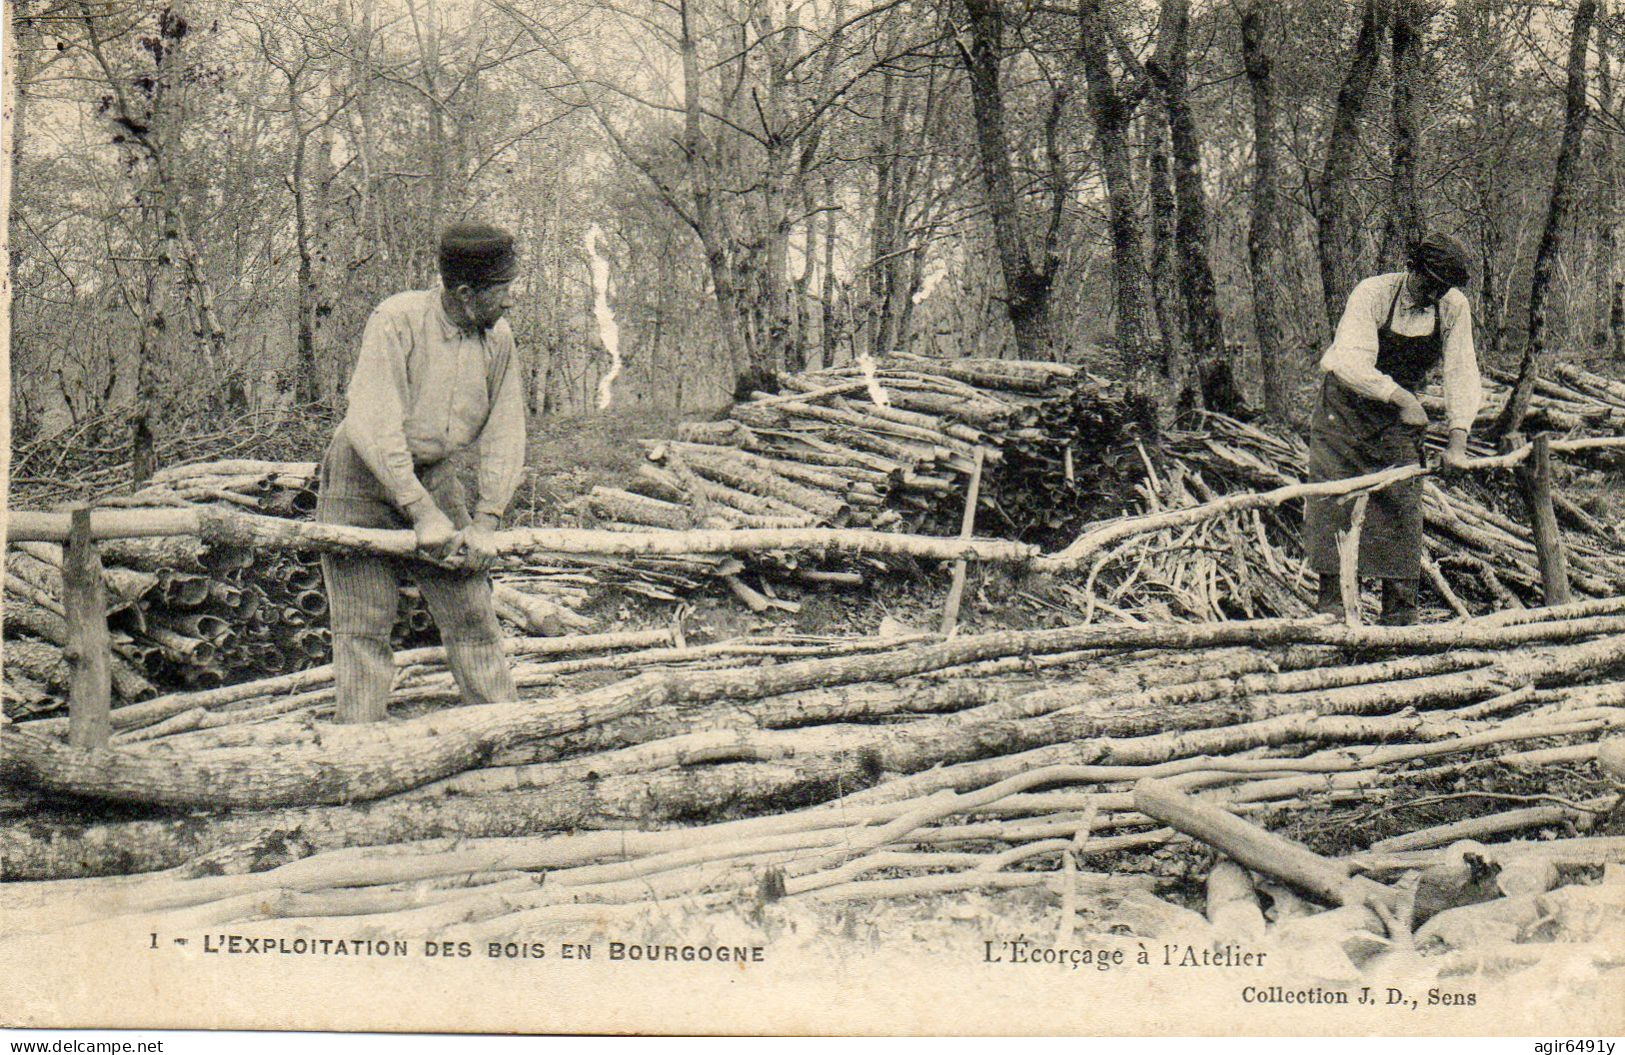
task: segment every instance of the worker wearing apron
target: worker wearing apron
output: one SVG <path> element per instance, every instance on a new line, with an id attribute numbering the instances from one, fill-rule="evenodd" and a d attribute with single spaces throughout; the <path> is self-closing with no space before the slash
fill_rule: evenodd
<path id="1" fill-rule="evenodd" d="M 518 696 L 502 643 L 486 571 L 496 555 L 493 534 L 523 472 L 525 427 L 522 379 L 505 313 L 518 262 L 510 234 L 486 224 L 457 224 L 441 236 L 440 287 L 397 294 L 382 302 L 369 319 L 348 391 L 348 410 L 322 460 L 317 520 L 360 527 L 414 530 L 419 551 L 442 562 L 396 561 L 364 554 L 328 554 L 321 559 L 330 603 L 338 721 L 371 722 L 385 717 L 394 674 L 390 637 L 399 598 L 398 572 L 414 577 L 441 635 L 449 667 L 467 704 L 514 700 Z M 479 498 L 472 518 L 456 470 L 456 455 L 471 448 L 479 453 Z"/>
<path id="2" fill-rule="evenodd" d="M 1469 281 L 1466 252 L 1453 239 L 1432 234 L 1411 251 L 1406 271 L 1367 278 L 1353 290 L 1332 344 L 1320 362 L 1326 376 L 1311 431 L 1310 482 L 1336 480 L 1420 462 L 1428 417 L 1417 398 L 1430 372 L 1440 366 L 1449 440 L 1440 466 L 1453 471 L 1465 465 L 1467 435 L 1482 403 L 1481 381 L 1472 339 L 1470 305 L 1461 290 Z M 1419 477 L 1371 494 L 1359 541 L 1358 574 L 1382 581 L 1382 621 L 1386 626 L 1415 623 L 1423 544 L 1422 481 Z M 1310 567 L 1319 577 L 1317 613 L 1343 617 L 1337 534 L 1348 529 L 1352 502 L 1335 496 L 1306 499 L 1303 540 Z"/>

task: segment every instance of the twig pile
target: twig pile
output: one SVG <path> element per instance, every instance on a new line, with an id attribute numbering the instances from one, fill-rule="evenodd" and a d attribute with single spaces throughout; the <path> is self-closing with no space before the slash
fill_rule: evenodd
<path id="1" fill-rule="evenodd" d="M 1177 535 L 1168 532 L 1131 539 L 1096 561 L 1097 575 L 1128 565 L 1131 574 L 1118 573 L 1107 599 L 1127 609 L 1145 605 L 1208 618 L 1306 612 L 1314 584 L 1299 560 L 1302 505 L 1294 503 L 1270 510 L 1226 517 Z M 1517 508 L 1508 481 L 1472 479 L 1445 483 L 1430 479 L 1424 483 L 1425 577 L 1440 602 L 1456 616 L 1541 604 L 1542 588 L 1531 529 L 1501 508 Z M 1164 450 L 1170 467 L 1164 479 L 1148 479 L 1139 490 L 1147 509 L 1188 505 L 1221 495 L 1298 483 L 1307 474 L 1308 448 L 1221 415 L 1203 414 L 1200 431 L 1168 433 Z M 1577 595 L 1605 598 L 1625 592 L 1625 540 L 1618 525 L 1607 525 L 1558 492 L 1554 496 L 1568 554 L 1572 585 Z M 1173 579 L 1180 572 L 1204 588 L 1179 590 Z M 1156 572 L 1154 561 L 1166 553 L 1170 570 Z"/>

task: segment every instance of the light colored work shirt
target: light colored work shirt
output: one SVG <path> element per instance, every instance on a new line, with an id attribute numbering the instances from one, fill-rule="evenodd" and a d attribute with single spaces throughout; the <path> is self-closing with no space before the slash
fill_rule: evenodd
<path id="1" fill-rule="evenodd" d="M 1414 309 L 1409 294 L 1399 290 L 1406 272 L 1378 275 L 1361 281 L 1352 292 L 1330 348 L 1323 355 L 1320 366 L 1360 394 L 1387 403 L 1400 387 L 1390 376 L 1377 369 L 1378 331 L 1385 323 L 1397 290 L 1399 294 L 1390 329 L 1402 336 L 1426 336 L 1434 329 L 1433 307 Z M 1452 287 L 1439 301 L 1438 321 L 1443 333 L 1442 388 L 1449 428 L 1469 430 L 1483 402 L 1482 384 L 1473 342 L 1470 303 L 1461 291 Z"/>
<path id="2" fill-rule="evenodd" d="M 413 465 L 430 465 L 477 443 L 479 498 L 474 512 L 502 516 L 522 474 L 525 450 L 525 424 L 521 369 L 516 360 L 512 331 L 506 319 L 499 320 L 484 336 L 459 330 L 444 311 L 440 288 L 399 293 L 380 304 L 367 323 L 358 360 L 349 384 L 347 414 L 340 427 L 361 459 L 403 508 L 427 495 Z"/>

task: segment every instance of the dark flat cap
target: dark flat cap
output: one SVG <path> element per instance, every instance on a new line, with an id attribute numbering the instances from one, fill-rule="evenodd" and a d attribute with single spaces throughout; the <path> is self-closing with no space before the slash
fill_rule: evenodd
<path id="1" fill-rule="evenodd" d="M 1416 244 L 1410 255 L 1409 266 L 1451 287 L 1465 288 L 1471 281 L 1468 253 L 1461 244 L 1449 236 L 1440 234 L 1429 234 Z"/>
<path id="2" fill-rule="evenodd" d="M 461 222 L 447 227 L 440 236 L 439 263 L 443 282 L 449 289 L 461 285 L 480 287 L 511 281 L 517 276 L 519 262 L 513 236 L 501 227 L 479 222 Z"/>

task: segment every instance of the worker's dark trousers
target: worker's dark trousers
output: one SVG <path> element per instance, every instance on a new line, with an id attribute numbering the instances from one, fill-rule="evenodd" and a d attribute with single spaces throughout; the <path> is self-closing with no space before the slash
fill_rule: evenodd
<path id="1" fill-rule="evenodd" d="M 1411 625 L 1417 621 L 1419 580 L 1415 578 L 1382 578 L 1382 609 L 1380 619 L 1381 624 L 1390 626 Z M 1342 618 L 1345 614 L 1341 593 L 1341 578 L 1335 573 L 1319 575 L 1319 585 L 1316 606 L 1317 613 L 1330 614 Z"/>
<path id="2" fill-rule="evenodd" d="M 337 721 L 373 722 L 385 718 L 394 674 L 390 637 L 399 598 L 398 574 L 403 570 L 414 578 L 440 632 L 448 663 L 466 704 L 515 700 L 517 692 L 501 641 L 489 580 L 484 573 L 449 571 L 421 562 L 328 554 L 321 561 L 329 599 L 334 657 Z M 323 460 L 317 520 L 363 527 L 399 529 L 410 526 L 340 431 Z M 442 511 L 460 528 L 469 524 L 465 495 L 451 463 L 443 462 L 420 473 L 420 478 Z"/>

